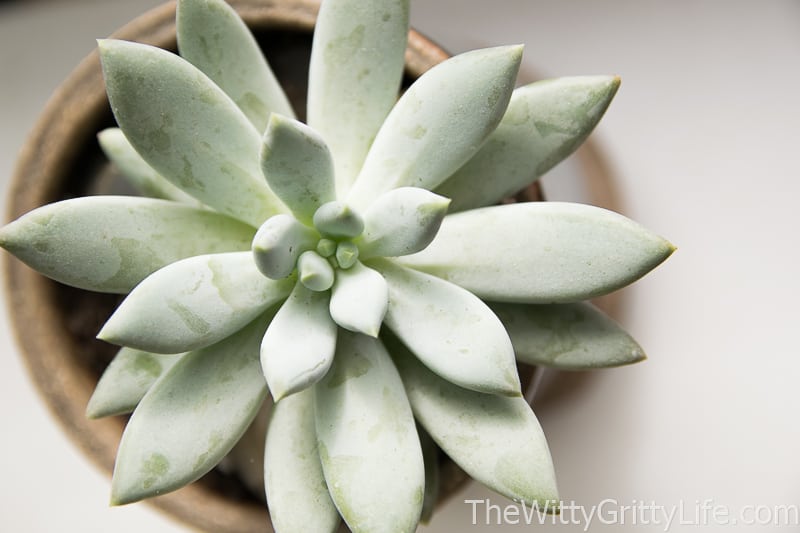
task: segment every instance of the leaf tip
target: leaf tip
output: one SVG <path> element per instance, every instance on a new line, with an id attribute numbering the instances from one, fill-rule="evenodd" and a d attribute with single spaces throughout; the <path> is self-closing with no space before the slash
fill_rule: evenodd
<path id="1" fill-rule="evenodd" d="M 109 501 L 109 506 L 115 507 L 129 504 L 140 500 L 141 498 L 136 497 L 129 491 L 123 490 L 120 486 L 117 473 L 115 470 L 112 480 L 111 494 Z"/>
<path id="2" fill-rule="evenodd" d="M 9 229 L 13 223 L 11 223 L 4 226 L 0 227 L 0 247 L 9 251 L 9 246 L 11 243 L 12 239 L 11 235 L 13 230 Z"/>
<path id="3" fill-rule="evenodd" d="M 118 314 L 115 312 L 106 322 L 96 336 L 97 339 L 113 344 L 119 345 L 121 344 L 122 336 L 118 322 L 115 318 Z"/>
<path id="4" fill-rule="evenodd" d="M 85 415 L 87 419 L 91 420 L 95 420 L 103 417 L 104 415 L 101 409 L 98 407 L 94 394 L 90 399 L 86 407 L 85 411 Z"/>

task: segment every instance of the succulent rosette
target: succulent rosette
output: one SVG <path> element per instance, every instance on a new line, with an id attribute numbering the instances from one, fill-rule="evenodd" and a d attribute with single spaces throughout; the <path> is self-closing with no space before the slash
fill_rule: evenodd
<path id="1" fill-rule="evenodd" d="M 106 39 L 99 44 L 109 99 L 120 129 L 103 130 L 98 139 L 109 157 L 147 197 L 102 196 L 73 199 L 41 207 L 0 230 L 0 245 L 56 281 L 90 290 L 128 294 L 98 336 L 123 347 L 102 378 L 87 410 L 91 417 L 132 412 L 119 449 L 112 490 L 114 503 L 127 503 L 173 490 L 201 477 L 224 458 L 244 434 L 270 392 L 275 404 L 267 433 L 264 470 L 267 499 L 275 529 L 282 531 L 334 531 L 341 516 L 353 531 L 412 531 L 435 499 L 436 462 L 430 438 L 472 477 L 511 499 L 541 506 L 558 499 L 554 470 L 544 435 L 521 390 L 516 361 L 571 369 L 611 366 L 642 360 L 644 352 L 622 329 L 584 300 L 616 290 L 644 275 L 673 252 L 670 243 L 620 215 L 592 206 L 552 202 L 496 205 L 569 155 L 592 130 L 617 90 L 619 79 L 607 76 L 561 78 L 514 89 L 523 48 L 509 45 L 454 56 L 424 74 L 398 99 L 408 32 L 409 1 L 325 0 L 321 7 L 311 55 L 307 125 L 298 120 L 251 34 L 235 12 L 220 0 L 178 0 L 177 22 L 179 55 L 141 44 Z"/>

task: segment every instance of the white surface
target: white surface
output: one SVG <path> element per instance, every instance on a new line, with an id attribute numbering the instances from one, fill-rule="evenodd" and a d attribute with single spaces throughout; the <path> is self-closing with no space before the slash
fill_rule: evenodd
<path id="1" fill-rule="evenodd" d="M 629 290 L 625 324 L 645 348 L 651 359 L 638 366 L 599 373 L 586 390 L 540 416 L 553 452 L 563 498 L 591 506 L 611 497 L 626 505 L 641 499 L 669 507 L 711 499 L 737 513 L 747 505 L 800 505 L 800 391 L 800 355 L 796 338 L 799 293 L 797 240 L 800 161 L 796 155 L 800 114 L 800 4 L 789 0 L 768 2 L 735 1 L 679 2 L 483 0 L 412 1 L 413 24 L 452 51 L 503 43 L 526 43 L 525 67 L 548 76 L 603 73 L 621 74 L 624 85 L 595 136 L 609 156 L 625 196 L 628 215 L 669 238 L 680 248 L 668 262 Z M 142 505 L 108 509 L 108 482 L 65 440 L 32 390 L 9 337 L 4 315 L 0 345 L 0 418 L 4 426 L 0 458 L 3 531 L 187 531 Z M 48 94 L 99 38 L 157 1 L 95 1 L 0 3 L 0 173 L 5 187 L 16 154 Z M 471 508 L 463 498 L 483 498 L 490 494 L 475 486 L 446 506 L 429 531 L 493 531 L 479 507 L 479 525 L 470 529 Z M 614 526 L 623 531 L 661 531 L 664 525 Z M 564 531 L 583 531 L 582 524 L 558 527 Z M 492 503 L 507 504 L 500 497 L 489 495 Z"/>

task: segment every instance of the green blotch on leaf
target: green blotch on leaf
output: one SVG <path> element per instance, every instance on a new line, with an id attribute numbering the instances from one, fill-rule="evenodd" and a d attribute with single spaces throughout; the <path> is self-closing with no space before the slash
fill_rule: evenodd
<path id="1" fill-rule="evenodd" d="M 148 489 L 154 485 L 158 480 L 160 478 L 167 474 L 170 465 L 168 460 L 164 455 L 157 453 L 152 453 L 149 457 L 143 464 L 141 470 L 143 477 L 142 485 L 144 489 Z"/>
<path id="2" fill-rule="evenodd" d="M 190 330 L 199 335 L 206 335 L 210 330 L 210 324 L 201 317 L 195 313 L 188 307 L 176 301 L 172 300 L 167 303 L 170 310 L 176 313 L 179 317 Z"/>
<path id="3" fill-rule="evenodd" d="M 352 378 L 357 378 L 367 373 L 372 366 L 371 360 L 358 353 L 354 353 L 347 365 L 335 365 L 331 368 L 332 373 L 330 377 L 327 381 L 327 388 L 336 388 L 340 386 L 348 380 Z"/>
<path id="4" fill-rule="evenodd" d="M 155 355 L 142 352 L 135 358 L 131 362 L 131 372 L 144 377 L 152 379 L 158 378 L 161 374 L 163 368 L 161 363 Z"/>

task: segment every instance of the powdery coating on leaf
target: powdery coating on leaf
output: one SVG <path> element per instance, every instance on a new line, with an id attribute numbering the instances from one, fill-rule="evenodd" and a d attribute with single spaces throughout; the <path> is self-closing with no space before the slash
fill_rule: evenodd
<path id="1" fill-rule="evenodd" d="M 437 186 L 475 154 L 486 138 L 500 122 L 513 89 L 522 54 L 522 46 L 508 46 L 471 51 L 454 57 L 432 68 L 406 91 L 385 121 L 371 147 L 358 178 L 347 199 L 356 208 L 363 209 L 382 193 L 398 187 L 409 186 L 431 189 Z"/>
<path id="2" fill-rule="evenodd" d="M 581 370 L 619 366 L 638 362 L 645 359 L 644 351 L 629 334 L 601 311 L 590 304 L 581 302 L 572 304 L 528 305 L 494 303 L 490 305 L 504 325 L 510 337 L 518 360 L 530 364 L 569 370 Z"/>
<path id="3" fill-rule="evenodd" d="M 675 249 L 670 243 L 637 223 L 623 216 L 601 208 L 586 205 L 555 202 L 538 202 L 489 207 L 446 216 L 434 241 L 423 251 L 413 255 L 396 258 L 400 264 L 427 272 L 461 286 L 485 300 L 527 303 L 568 303 L 591 298 L 611 292 L 635 281 L 664 261 Z"/>
<path id="4" fill-rule="evenodd" d="M 119 128 L 108 128 L 98 133 L 98 141 L 104 153 L 109 159 L 122 173 L 125 178 L 144 196 L 171 200 L 198 207 L 202 205 L 199 201 L 185 193 L 160 175 L 148 165 L 129 143 Z"/>
<path id="5" fill-rule="evenodd" d="M 237 104 L 259 132 L 264 131 L 270 111 L 293 117 L 293 109 L 271 70 L 253 35 L 233 9 L 221 0 L 179 0 L 177 4 L 176 21 L 178 46 L 181 56 L 206 74 Z"/>
<path id="6" fill-rule="evenodd" d="M 521 397 L 512 398 L 475 392 L 459 387 L 440 378 L 425 368 L 395 339 L 389 339 L 387 344 L 402 377 L 415 417 L 448 456 L 471 476 L 491 489 L 515 501 L 531 505 L 536 501 L 541 509 L 547 501 L 551 505 L 559 499 L 551 456 L 541 427 L 527 402 Z"/>
<path id="7" fill-rule="evenodd" d="M 396 100 L 402 78 L 408 31 L 409 0 L 326 0 L 321 6 L 315 31 L 309 73 L 308 106 L 308 124 L 321 133 L 334 155 L 338 196 L 343 199 L 361 167 L 377 132 Z"/>
<path id="8" fill-rule="evenodd" d="M 388 289 L 385 279 L 377 272 L 357 261 L 350 269 L 338 269 L 332 291 L 330 303 L 330 315 L 338 325 L 350 331 L 362 333 L 371 337 L 377 337 L 388 307 Z"/>
<path id="9" fill-rule="evenodd" d="M 366 258 L 379 256 L 388 257 L 401 256 L 417 252 L 425 248 L 434 238 L 447 211 L 450 200 L 426 190 L 412 187 L 404 187 L 387 192 L 380 196 L 367 210 L 364 217 L 364 235 L 357 240 L 360 251 L 360 258 Z"/>
<path id="10" fill-rule="evenodd" d="M 113 343 L 159 353 L 174 353 L 201 348 L 222 340 L 239 330 L 274 304 L 284 299 L 290 292 L 294 281 L 290 279 L 275 281 L 267 278 L 255 267 L 250 251 L 190 257 L 166 266 L 145 279 L 128 296 L 103 327 L 97 338 Z"/>
<path id="11" fill-rule="evenodd" d="M 421 513 L 424 488 L 424 470 L 422 453 L 412 414 L 397 371 L 379 340 L 341 331 L 333 366 L 327 376 L 315 386 L 316 427 L 323 470 L 332 497 L 341 515 L 355 533 L 411 532 L 415 530 Z"/>
<path id="12" fill-rule="evenodd" d="M 231 449 L 251 423 L 266 395 L 266 388 L 259 364 L 259 344 L 271 316 L 262 316 L 232 336 L 217 344 L 184 355 L 147 393 L 128 422 L 118 451 L 112 483 L 112 504 L 123 504 L 175 490 L 199 478 L 213 468 Z"/>
<path id="13" fill-rule="evenodd" d="M 261 344 L 261 360 L 262 368 L 274 401 L 279 403 L 282 398 L 307 388 L 321 379 L 327 372 L 331 365 L 334 355 L 337 337 L 337 327 L 328 310 L 330 296 L 328 292 L 318 292 L 308 289 L 301 283 L 297 283 L 287 301 L 283 304 L 270 324 Z"/>
<path id="14" fill-rule="evenodd" d="M 386 278 L 389 289 L 389 305 L 385 320 L 386 324 L 427 367 L 452 383 L 484 393 L 519 396 L 521 392 L 512 345 L 502 323 L 482 301 L 464 289 L 435 277 L 398 266 L 387 260 L 377 261 L 372 265 Z"/>
<path id="15" fill-rule="evenodd" d="M 307 225 L 311 225 L 313 216 L 320 206 L 335 199 L 334 168 L 329 149 L 318 133 L 302 123 L 273 113 L 270 118 L 263 142 L 260 159 L 262 172 L 272 190 L 291 210 L 296 218 Z"/>
<path id="16" fill-rule="evenodd" d="M 307 389 L 282 400 L 275 405 L 269 425 L 265 450 L 264 475 L 270 518 L 276 531 L 324 533 L 336 531 L 340 522 L 339 514 L 331 498 L 324 478 L 318 450 L 314 416 L 314 389 Z"/>
<path id="17" fill-rule="evenodd" d="M 160 200 L 130 197 L 101 196 L 67 200 L 40 207 L 0 229 L 0 245 L 37 271 L 57 281 L 79 288 L 101 292 L 126 294 L 143 279 L 160 268 L 181 259 L 206 253 L 226 252 L 249 249 L 255 229 L 229 217 L 206 210 Z"/>
<path id="18" fill-rule="evenodd" d="M 584 76 L 540 81 L 515 90 L 501 122 L 475 156 L 436 189 L 437 192 L 453 199 L 451 212 L 492 205 L 524 188 L 565 158 L 580 146 L 599 121 L 619 87 L 619 78 L 610 76 Z"/>
<path id="19" fill-rule="evenodd" d="M 257 227 L 270 216 L 287 210 L 274 195 L 261 177 L 257 156 L 261 145 L 261 136 L 233 101 L 203 73 L 180 57 L 160 49 L 142 44 L 111 40 L 101 40 L 99 46 L 109 100 L 117 122 L 131 144 L 150 166 L 175 185 L 213 208 Z"/>
<path id="20" fill-rule="evenodd" d="M 116 415 L 127 414 L 133 411 L 139 402 L 155 381 L 178 361 L 182 354 L 170 355 L 149 353 L 129 348 L 122 348 L 115 356 L 102 375 L 88 403 L 86 410 L 87 417 L 92 419 Z"/>

